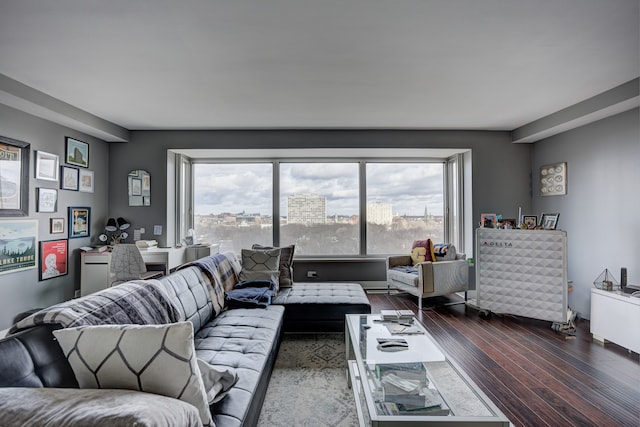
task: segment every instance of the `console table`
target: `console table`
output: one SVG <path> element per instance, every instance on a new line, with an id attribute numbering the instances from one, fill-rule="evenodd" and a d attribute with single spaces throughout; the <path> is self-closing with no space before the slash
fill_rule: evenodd
<path id="1" fill-rule="evenodd" d="M 590 329 L 594 340 L 603 343 L 610 341 L 635 352 L 640 354 L 640 335 L 636 329 L 640 322 L 640 298 L 630 296 L 619 291 L 607 291 L 595 288 L 592 288 L 591 297 L 591 310 Z"/>

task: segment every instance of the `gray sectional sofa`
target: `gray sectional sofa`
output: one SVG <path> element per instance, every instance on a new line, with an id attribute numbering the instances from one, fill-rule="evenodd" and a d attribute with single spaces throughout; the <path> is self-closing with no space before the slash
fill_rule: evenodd
<path id="1" fill-rule="evenodd" d="M 79 388 L 74 373 L 52 333 L 55 329 L 86 324 L 136 324 L 187 321 L 193 325 L 196 357 L 212 365 L 233 368 L 237 374 L 237 381 L 222 400 L 209 407 L 215 426 L 254 426 L 258 419 L 285 326 L 291 330 L 316 331 L 320 328 L 344 330 L 344 313 L 370 313 L 370 307 L 365 293 L 358 284 L 302 284 L 284 289 L 267 308 L 224 309 L 224 294 L 237 280 L 240 264 L 231 252 L 203 259 L 201 263 L 185 267 L 161 279 L 117 286 L 85 297 L 59 304 L 20 321 L 12 328 L 11 335 L 0 341 L 0 419 L 10 420 L 17 416 L 15 407 L 24 414 L 29 412 L 28 403 L 31 392 L 35 406 L 31 409 L 32 415 L 42 417 L 41 411 L 53 410 L 52 418 L 63 416 L 56 398 L 61 393 L 60 388 Z M 145 418 L 145 412 L 151 411 L 156 418 L 162 410 L 171 411 L 166 417 L 173 417 L 186 410 L 185 420 L 195 418 L 189 405 L 176 408 L 161 402 L 155 407 L 150 407 L 147 400 L 137 412 L 136 425 L 153 425 L 150 415 Z M 116 405 L 113 414 L 106 414 L 101 406 L 97 413 L 111 425 L 132 425 L 132 419 L 118 420 L 119 409 Z M 100 397 L 87 401 L 86 396 L 82 403 L 91 413 L 91 405 L 100 405 Z M 19 404 L 10 401 L 12 396 L 20 396 Z M 51 389 L 50 397 L 43 388 Z M 76 425 L 87 424 L 87 419 Z"/>

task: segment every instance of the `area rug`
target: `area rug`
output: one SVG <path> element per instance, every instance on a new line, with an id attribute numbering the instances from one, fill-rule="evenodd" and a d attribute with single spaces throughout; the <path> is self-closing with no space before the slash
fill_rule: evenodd
<path id="1" fill-rule="evenodd" d="M 345 361 L 344 334 L 285 334 L 277 358 L 258 423 L 258 427 L 287 426 L 330 426 L 349 427 L 358 425 L 355 405 L 352 392 L 347 385 Z"/>

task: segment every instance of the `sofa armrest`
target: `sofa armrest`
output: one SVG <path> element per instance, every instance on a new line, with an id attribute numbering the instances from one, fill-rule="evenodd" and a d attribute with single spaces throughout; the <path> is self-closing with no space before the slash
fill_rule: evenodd
<path id="1" fill-rule="evenodd" d="M 397 256 L 389 256 L 387 259 L 387 269 L 388 269 L 399 266 L 409 266 L 414 265 L 412 261 L 411 256 L 407 255 L 399 255 Z"/>

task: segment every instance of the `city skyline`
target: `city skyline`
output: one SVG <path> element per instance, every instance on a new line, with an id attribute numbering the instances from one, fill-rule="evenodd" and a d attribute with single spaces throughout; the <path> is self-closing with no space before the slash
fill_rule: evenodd
<path id="1" fill-rule="evenodd" d="M 272 217 L 272 163 L 250 163 L 246 164 L 194 164 L 194 215 L 202 215 L 245 212 Z M 393 207 L 393 216 L 423 216 L 426 208 L 431 215 L 440 216 L 443 211 L 443 167 L 441 163 L 367 163 L 367 202 L 391 203 Z M 358 163 L 281 163 L 280 168 L 280 216 L 287 217 L 287 198 L 292 195 L 314 193 L 326 198 L 327 216 L 340 215 L 359 215 L 359 202 Z"/>

